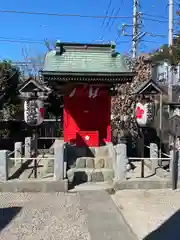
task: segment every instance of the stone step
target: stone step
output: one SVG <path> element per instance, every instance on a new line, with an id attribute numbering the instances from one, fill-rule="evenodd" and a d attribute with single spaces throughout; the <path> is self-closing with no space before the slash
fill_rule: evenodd
<path id="1" fill-rule="evenodd" d="M 86 191 L 97 191 L 104 190 L 108 192 L 112 192 L 113 187 L 113 183 L 105 182 L 86 182 L 88 183 L 84 183 L 77 185 L 73 188 L 69 190 L 69 192 L 73 192 Z"/>
<path id="2" fill-rule="evenodd" d="M 70 183 L 77 184 L 83 183 L 86 182 L 110 182 L 113 180 L 114 176 L 114 172 L 113 170 L 108 168 L 97 169 L 91 168 L 72 168 L 67 171 L 67 177 Z"/>
<path id="3" fill-rule="evenodd" d="M 113 163 L 112 158 L 108 157 L 80 157 L 76 159 L 75 168 L 88 168 L 93 169 L 93 168 L 97 169 L 108 168 L 112 169 L 113 167 Z"/>

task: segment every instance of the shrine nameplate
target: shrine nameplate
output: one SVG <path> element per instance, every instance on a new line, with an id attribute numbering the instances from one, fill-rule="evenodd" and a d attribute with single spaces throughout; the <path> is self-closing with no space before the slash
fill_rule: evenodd
<path id="1" fill-rule="evenodd" d="M 175 136 L 179 137 L 180 135 L 180 116 L 176 115 L 175 115 L 169 119 L 169 130 L 173 136 Z"/>

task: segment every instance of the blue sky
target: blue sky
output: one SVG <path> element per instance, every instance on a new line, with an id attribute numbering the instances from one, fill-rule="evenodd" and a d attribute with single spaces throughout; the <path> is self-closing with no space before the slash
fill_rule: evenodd
<path id="1" fill-rule="evenodd" d="M 47 51 L 43 44 L 35 44 L 31 41 L 43 41 L 43 39 L 55 40 L 58 39 L 62 41 L 88 42 L 91 43 L 98 40 L 102 35 L 105 43 L 106 42 L 117 39 L 118 33 L 118 29 L 125 23 L 131 24 L 133 19 L 121 19 L 111 20 L 107 28 L 108 20 L 105 21 L 103 28 L 101 27 L 102 25 L 103 19 L 96 19 L 72 17 L 60 17 L 48 16 L 28 15 L 8 13 L 0 13 L 1 23 L 0 46 L 0 59 L 7 59 L 24 61 L 25 56 L 29 55 L 31 57 L 41 56 Z M 63 13 L 89 15 L 105 15 L 110 0 L 68 0 L 64 1 L 60 0 L 53 0 L 49 1 L 45 0 L 33 0 L 29 1 L 19 0 L 16 1 L 12 0 L 1 0 L 0 9 L 7 10 L 27 11 L 46 12 Z M 168 17 L 168 7 L 167 9 L 168 0 L 140 0 L 141 6 L 141 11 L 146 14 L 164 16 L 164 19 L 160 17 L 144 16 L 143 22 L 144 28 L 143 30 L 157 34 L 165 35 L 165 37 L 152 37 L 146 36 L 141 43 L 140 50 L 147 52 L 153 49 L 155 49 L 163 43 L 167 43 L 168 25 L 166 17 Z M 124 0 L 121 6 L 121 0 L 113 0 L 108 14 L 111 15 L 114 8 L 113 16 L 117 11 L 120 6 L 121 8 L 118 15 L 132 17 L 132 0 Z M 120 36 L 118 40 L 118 50 L 123 53 L 129 52 L 131 47 L 131 38 Z M 21 40 L 22 38 L 29 39 L 31 43 L 16 43 L 5 41 L 3 40 Z M 144 18 L 160 20 L 165 22 L 152 21 Z M 129 28 L 128 33 L 131 34 L 131 29 Z"/>

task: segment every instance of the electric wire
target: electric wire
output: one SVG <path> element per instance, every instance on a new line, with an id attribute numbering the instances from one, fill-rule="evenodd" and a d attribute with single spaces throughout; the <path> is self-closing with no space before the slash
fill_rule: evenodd
<path id="1" fill-rule="evenodd" d="M 112 0 L 110 0 L 106 11 L 105 14 L 107 16 L 109 12 L 110 6 L 111 8 Z M 106 18 L 103 18 L 103 21 L 101 25 L 101 30 L 104 26 Z"/>
<path id="2" fill-rule="evenodd" d="M 42 15 L 46 16 L 63 17 L 76 17 L 87 18 L 102 19 L 106 18 L 107 19 L 132 19 L 132 16 L 125 16 L 107 15 L 86 15 L 78 14 L 60 13 L 43 12 L 29 11 L 24 11 L 10 10 L 6 10 L 0 9 L 0 13 L 7 13 L 16 14 L 33 15 Z M 144 17 L 145 20 L 159 22 L 168 22 L 164 20 L 161 20 L 153 18 L 148 18 Z"/>
<path id="3" fill-rule="evenodd" d="M 109 18 L 104 29 L 104 33 L 105 32 L 109 25 L 111 21 L 111 18 Z M 113 8 L 111 12 L 111 16 L 115 11 L 115 8 Z"/>
<path id="4" fill-rule="evenodd" d="M 102 15 L 88 15 L 76 14 L 60 13 L 41 12 L 37 12 L 35 11 L 33 12 L 29 11 L 25 11 L 9 10 L 4 10 L 0 9 L 0 13 L 12 13 L 16 14 L 33 15 L 42 15 L 46 16 L 63 17 L 75 17 L 90 18 L 101 19 L 108 18 L 106 19 L 111 18 L 127 18 L 131 19 L 133 17 L 129 16 L 116 16 L 106 15 L 108 16 Z"/>
<path id="5" fill-rule="evenodd" d="M 124 0 L 121 0 L 120 5 L 115 15 L 115 16 L 119 16 L 118 15 L 120 11 Z M 117 19 L 113 19 L 110 26 L 109 25 L 108 31 L 110 31 Z"/>
<path id="6" fill-rule="evenodd" d="M 119 7 L 117 11 L 113 16 L 114 10 L 114 8 L 112 11 L 110 15 L 108 15 L 108 13 L 112 4 L 112 0 L 110 0 L 108 6 L 105 17 L 104 15 L 90 15 L 76 14 L 62 13 L 42 12 L 30 11 L 26 11 L 8 10 L 0 9 L 0 13 L 18 14 L 31 15 L 42 15 L 46 16 L 63 17 L 77 17 L 86 18 L 99 19 L 103 19 L 103 21 L 101 27 L 102 28 L 103 28 L 105 24 L 105 20 L 108 19 L 105 29 L 109 26 L 108 30 L 110 30 L 117 18 L 118 19 L 132 19 L 132 16 L 118 16 L 120 9 Z M 142 19 L 147 21 L 151 21 L 157 23 L 167 23 L 168 21 L 168 17 L 146 13 L 142 13 Z M 40 44 L 45 45 L 45 39 L 44 41 L 23 39 L 7 39 L 4 37 L 0 37 L 0 42 L 18 43 L 25 44 Z M 112 18 L 113 20 L 110 26 L 109 25 Z M 121 2 L 122 5 L 123 0 Z"/>

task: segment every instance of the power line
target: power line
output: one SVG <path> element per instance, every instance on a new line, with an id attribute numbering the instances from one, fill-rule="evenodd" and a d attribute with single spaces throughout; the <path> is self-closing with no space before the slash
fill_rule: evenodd
<path id="1" fill-rule="evenodd" d="M 120 12 L 121 8 L 122 5 L 124 0 L 121 0 L 120 5 L 120 6 L 117 11 L 115 15 L 118 16 L 119 12 Z M 110 30 L 114 24 L 116 20 L 117 19 L 113 19 L 111 25 L 110 25 L 108 30 L 110 31 Z"/>
<path id="2" fill-rule="evenodd" d="M 23 45 L 23 43 L 27 44 L 25 43 L 30 44 L 39 44 L 46 45 L 46 42 L 55 42 L 55 40 L 41 39 L 42 40 L 37 39 L 27 38 L 21 37 L 17 38 L 9 37 L 4 37 L 0 36 L 0 42 L 5 42 L 18 43 L 22 43 Z"/>
<path id="3" fill-rule="evenodd" d="M 150 40 L 147 40 L 141 39 L 140 42 L 154 43 L 158 44 L 162 44 L 163 46 L 162 42 Z M 116 42 L 117 44 L 126 43 L 132 43 L 130 41 L 126 40 L 124 41 L 120 41 Z"/>
<path id="4" fill-rule="evenodd" d="M 102 40 L 104 38 L 104 34 L 107 28 L 108 28 L 108 31 L 110 31 L 110 29 L 111 29 L 113 25 L 116 20 L 116 19 L 115 17 L 112 21 L 112 23 L 110 18 L 109 20 L 108 18 L 108 21 L 106 25 L 104 30 L 103 31 L 101 38 Z M 119 7 L 115 14 L 115 16 L 119 16 L 118 15 L 120 11 L 120 7 Z M 112 1 L 110 0 L 110 3 L 108 7 L 108 11 L 106 12 L 106 16 L 108 12 L 112 3 Z M 115 9 L 114 7 L 112 11 L 111 14 L 112 15 L 114 13 Z M 121 0 L 121 4 L 119 5 L 122 5 L 123 0 Z M 106 21 L 105 17 L 103 23 L 105 23 L 105 19 Z M 110 23 L 111 22 L 111 26 Z M 109 29 L 108 27 L 109 25 Z"/>
<path id="5" fill-rule="evenodd" d="M 164 16 L 151 14 L 146 13 L 142 13 L 142 15 L 147 16 L 159 18 L 166 19 L 167 19 L 169 18 Z"/>
<path id="6" fill-rule="evenodd" d="M 152 21 L 153 22 L 166 23 L 169 21 L 167 20 L 162 20 L 150 18 L 143 17 L 143 20 Z"/>
<path id="7" fill-rule="evenodd" d="M 0 9 L 0 12 L 3 13 L 12 13 L 17 14 L 34 15 L 43 15 L 47 16 L 64 17 L 75 17 L 90 18 L 101 19 L 108 18 L 106 19 L 111 18 L 127 18 L 131 19 L 133 17 L 129 16 L 112 16 L 106 15 L 108 16 L 100 15 L 86 15 L 76 14 L 60 13 L 41 12 L 35 12 L 25 11 L 9 10 L 4 10 Z"/>
<path id="8" fill-rule="evenodd" d="M 105 30 L 106 32 L 106 30 L 108 27 L 111 21 L 111 18 L 109 18 L 106 24 L 104 32 Z M 114 7 L 111 12 L 111 15 L 114 13 L 115 9 Z M 116 15 L 115 14 L 115 16 L 116 16 Z"/>
<path id="9" fill-rule="evenodd" d="M 147 16 L 158 18 L 165 19 L 169 20 L 168 19 L 168 17 L 160 15 L 149 14 L 147 13 L 142 13 L 142 15 Z M 177 20 L 177 18 L 174 18 L 174 20 Z"/>
<path id="10" fill-rule="evenodd" d="M 46 40 L 31 39 L 27 39 L 22 37 L 17 38 L 7 37 L 0 37 L 0 42 L 4 42 L 15 43 L 19 43 L 23 44 L 21 43 L 34 44 L 40 44 L 44 45 Z M 159 42 L 154 41 L 142 40 L 140 41 L 152 42 L 157 43 Z M 123 41 L 119 41 L 122 43 L 127 43 L 130 41 L 126 41 L 127 40 Z M 157 36 L 156 33 L 155 36 Z"/>
<path id="11" fill-rule="evenodd" d="M 4 42 L 15 43 L 19 43 L 24 44 L 22 43 L 27 44 L 38 44 L 45 45 L 45 42 L 41 41 L 43 42 L 35 41 L 21 40 L 6 39 L 4 39 L 0 37 L 0 42 Z"/>
<path id="12" fill-rule="evenodd" d="M 33 63 L 35 62 L 20 61 L 15 62 L 17 61 L 12 62 L 13 65 L 25 66 L 26 65 L 33 65 L 31 64 L 38 66 L 42 66 L 43 64 L 44 63 L 37 62 Z"/>
<path id="13" fill-rule="evenodd" d="M 12 10 L 4 10 L 0 9 L 0 13 L 9 13 L 31 15 L 42 15 L 46 16 L 63 17 L 79 17 L 84 18 L 101 19 L 132 19 L 132 16 L 125 16 L 107 15 L 87 15 L 77 14 L 59 13 L 41 12 L 22 11 Z M 159 22 L 168 22 L 164 20 L 160 20 L 151 18 L 144 18 L 145 20 Z"/>
<path id="14" fill-rule="evenodd" d="M 158 44 L 162 44 L 163 46 L 162 42 L 150 40 L 143 40 L 142 38 L 141 42 L 154 43 Z"/>
<path id="15" fill-rule="evenodd" d="M 109 12 L 110 6 L 111 8 L 112 0 L 110 0 L 108 6 L 108 7 L 105 14 L 107 16 Z M 101 23 L 101 27 L 102 29 L 105 23 L 106 18 L 104 18 L 102 24 Z"/>

